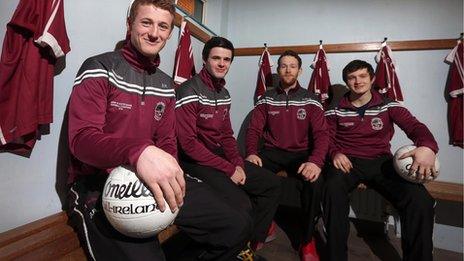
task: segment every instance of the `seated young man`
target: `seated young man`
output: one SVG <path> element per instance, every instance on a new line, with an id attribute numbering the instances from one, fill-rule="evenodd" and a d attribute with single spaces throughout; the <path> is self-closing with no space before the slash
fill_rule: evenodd
<path id="1" fill-rule="evenodd" d="M 275 173 L 285 170 L 289 176 L 283 180 L 281 204 L 294 206 L 296 202 L 302 209 L 304 214 L 301 218 L 304 225 L 302 243 L 300 249 L 301 260 L 318 260 L 312 237 L 315 217 L 320 213 L 320 191 L 322 183 L 319 177 L 328 148 L 329 141 L 323 107 L 314 96 L 300 86 L 298 82 L 298 77 L 301 73 L 301 58 L 294 51 L 286 51 L 279 57 L 277 70 L 280 80 L 279 86 L 266 92 L 258 101 L 253 111 L 246 138 L 247 156 L 246 160 L 270 170 Z M 258 144 L 261 137 L 264 141 L 264 148 L 258 151 Z"/>
<path id="2" fill-rule="evenodd" d="M 267 232 L 276 210 L 280 193 L 280 181 L 274 174 L 249 162 L 244 162 L 239 153 L 237 144 L 232 132 L 230 117 L 231 98 L 225 86 L 224 78 L 228 71 L 233 59 L 234 47 L 230 41 L 221 37 L 213 37 L 205 44 L 202 54 L 204 66 L 200 73 L 182 84 L 176 91 L 177 96 L 176 111 L 178 140 L 181 148 L 180 153 L 181 164 L 185 171 L 191 175 L 200 179 L 216 191 L 219 197 L 223 198 L 228 204 L 248 216 L 253 221 L 254 227 L 253 232 L 250 236 L 253 248 L 265 240 Z M 244 250 L 239 258 L 244 258 L 247 254 Z"/>
<path id="3" fill-rule="evenodd" d="M 323 214 L 328 243 L 327 247 L 329 260 L 343 261 L 347 259 L 347 241 L 349 233 L 349 193 L 361 182 L 383 195 L 400 212 L 403 260 L 419 260 L 423 261 L 432 260 L 432 252 L 433 248 L 432 237 L 434 218 L 434 201 L 423 185 L 409 182 L 400 177 L 393 169 L 390 141 L 394 133 L 394 124 L 398 125 L 416 145 L 416 149 L 404 155 L 414 157 L 410 173 L 417 173 L 420 178 L 426 178 L 431 175 L 436 175 L 434 164 L 438 146 L 433 136 L 426 126 L 420 122 L 404 107 L 399 103 L 383 97 L 376 91 L 371 89 L 374 81 L 374 70 L 369 63 L 359 60 L 353 60 L 343 70 L 343 79 L 348 86 L 350 91 L 337 103 L 325 113 L 331 136 L 331 143 L 329 147 L 329 156 L 331 160 L 325 178 L 325 184 L 323 192 Z"/>
<path id="4" fill-rule="evenodd" d="M 104 214 L 101 198 L 104 184 L 107 178 L 109 169 L 122 165 L 129 165 L 136 169 L 138 178 L 150 189 L 161 211 L 179 211 L 174 223 L 193 239 L 205 247 L 196 252 L 186 253 L 196 260 L 218 260 L 229 261 L 239 253 L 245 244 L 253 224 L 238 211 L 217 198 L 215 193 L 209 187 L 195 179 L 185 176 L 177 161 L 177 148 L 175 130 L 175 95 L 172 79 L 158 68 L 159 62 L 159 54 L 170 37 L 174 24 L 175 5 L 170 0 L 135 0 L 131 6 L 127 24 L 128 37 L 124 47 L 120 50 L 91 57 L 84 62 L 79 71 L 75 81 L 69 104 L 69 145 L 73 158 L 73 163 L 69 175 L 70 188 L 68 213 L 70 222 L 77 231 L 80 240 L 89 260 L 166 260 L 156 236 L 142 239 L 128 237 L 120 233 L 110 225 Z"/>

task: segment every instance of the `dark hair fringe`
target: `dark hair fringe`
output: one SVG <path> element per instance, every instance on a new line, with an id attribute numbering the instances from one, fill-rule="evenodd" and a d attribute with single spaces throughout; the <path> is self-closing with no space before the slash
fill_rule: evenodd
<path id="1" fill-rule="evenodd" d="M 345 66 L 342 73 L 343 79 L 344 82 L 347 83 L 347 75 L 351 73 L 361 69 L 367 69 L 368 72 L 371 78 L 371 80 L 374 76 L 375 75 L 374 70 L 371 64 L 365 61 L 361 60 L 353 60 Z"/>
<path id="2" fill-rule="evenodd" d="M 231 50 L 232 54 L 231 60 L 232 59 L 233 61 L 234 55 L 234 49 L 235 51 L 233 44 L 227 39 L 222 37 L 216 36 L 217 37 L 213 37 L 205 43 L 202 53 L 203 62 L 204 60 L 205 62 L 208 58 L 211 50 L 215 47 L 219 47 Z"/>

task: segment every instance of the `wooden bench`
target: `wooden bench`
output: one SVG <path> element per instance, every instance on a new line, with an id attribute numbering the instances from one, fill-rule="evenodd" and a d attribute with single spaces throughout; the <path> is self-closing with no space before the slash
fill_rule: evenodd
<path id="1" fill-rule="evenodd" d="M 463 184 L 454 183 L 438 181 L 433 181 L 425 184 L 425 186 L 429 192 L 435 199 L 444 200 L 450 201 L 463 202 Z M 285 171 L 281 171 L 276 174 L 282 177 L 287 177 L 287 173 Z"/>
<path id="2" fill-rule="evenodd" d="M 434 181 L 426 184 L 425 185 L 425 186 L 431 195 L 436 199 L 445 200 L 450 201 L 463 202 L 463 184 L 452 183 L 448 182 Z"/>
<path id="3" fill-rule="evenodd" d="M 67 223 L 68 219 L 65 212 L 61 212 L 5 232 L 0 233 L 0 260 L 65 260 L 69 261 L 76 260 L 86 260 L 85 254 L 73 229 Z M 463 185 L 453 183 L 434 181 L 425 185 L 434 198 L 444 200 L 463 202 Z M 172 225 L 157 235 L 162 244 L 179 231 L 176 226 Z M 278 175 L 285 176 L 284 172 Z"/>
<path id="4" fill-rule="evenodd" d="M 77 236 L 72 227 L 67 224 L 68 219 L 65 211 L 55 214 L 13 229 L 0 234 L 0 260 L 65 260 L 69 261 L 74 260 L 87 260 L 84 251 L 81 247 Z M 161 243 L 162 243 L 178 232 L 177 226 L 173 225 L 164 230 L 157 235 Z"/>

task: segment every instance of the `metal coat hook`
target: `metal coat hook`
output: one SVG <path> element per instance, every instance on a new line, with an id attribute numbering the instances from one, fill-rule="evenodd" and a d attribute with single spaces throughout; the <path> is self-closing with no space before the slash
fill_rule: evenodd
<path id="1" fill-rule="evenodd" d="M 386 37 L 384 37 L 384 39 L 382 43 L 381 44 L 382 47 L 386 46 L 386 43 L 388 38 Z"/>

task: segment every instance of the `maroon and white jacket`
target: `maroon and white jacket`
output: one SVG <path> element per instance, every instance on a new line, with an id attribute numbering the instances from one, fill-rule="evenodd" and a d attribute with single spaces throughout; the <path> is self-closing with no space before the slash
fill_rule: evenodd
<path id="1" fill-rule="evenodd" d="M 75 158 L 69 172 L 69 182 L 75 181 L 77 176 L 99 173 L 107 174 L 106 170 L 120 165 L 127 164 L 135 167 L 138 159 L 143 150 L 150 145 L 154 145 L 176 157 L 177 151 L 175 132 L 175 95 L 172 79 L 158 68 L 159 60 L 152 62 L 135 50 L 128 42 L 125 47 L 120 51 L 106 53 L 87 59 L 80 68 L 75 81 L 69 104 L 69 146 L 72 154 Z"/>
<path id="2" fill-rule="evenodd" d="M 258 154 L 258 143 L 260 138 L 263 137 L 265 148 L 276 148 L 288 151 L 310 151 L 308 161 L 313 163 L 322 168 L 329 144 L 329 138 L 323 108 L 320 102 L 307 90 L 298 85 L 294 88 L 289 90 L 288 94 L 280 87 L 269 90 L 259 99 L 252 113 L 251 121 L 247 130 L 246 143 L 247 155 Z"/>
<path id="3" fill-rule="evenodd" d="M 177 100 L 176 105 L 177 134 L 179 143 L 181 150 L 181 155 L 187 156 L 188 159 L 200 165 L 211 167 L 224 172 L 229 176 L 233 175 L 236 166 L 244 167 L 243 160 L 239 153 L 236 140 L 233 136 L 233 131 L 231 126 L 230 115 L 231 99 L 229 93 L 224 87 L 225 81 L 214 79 L 204 67 L 201 72 L 182 84 L 176 91 Z"/>
<path id="4" fill-rule="evenodd" d="M 382 155 L 391 155 L 390 146 L 390 141 L 394 133 L 394 124 L 398 125 L 414 143 L 417 146 L 425 146 L 431 148 L 436 154 L 438 151 L 438 146 L 433 136 L 427 127 L 416 119 L 409 111 L 398 102 L 383 97 L 376 91 L 371 91 L 372 97 L 370 101 L 363 117 L 358 114 L 357 108 L 353 106 L 349 100 L 349 92 L 333 107 L 329 109 L 325 113 L 331 136 L 331 141 L 329 149 L 329 155 L 331 159 L 338 153 L 342 153 L 348 156 L 371 159 L 376 158 Z"/>

